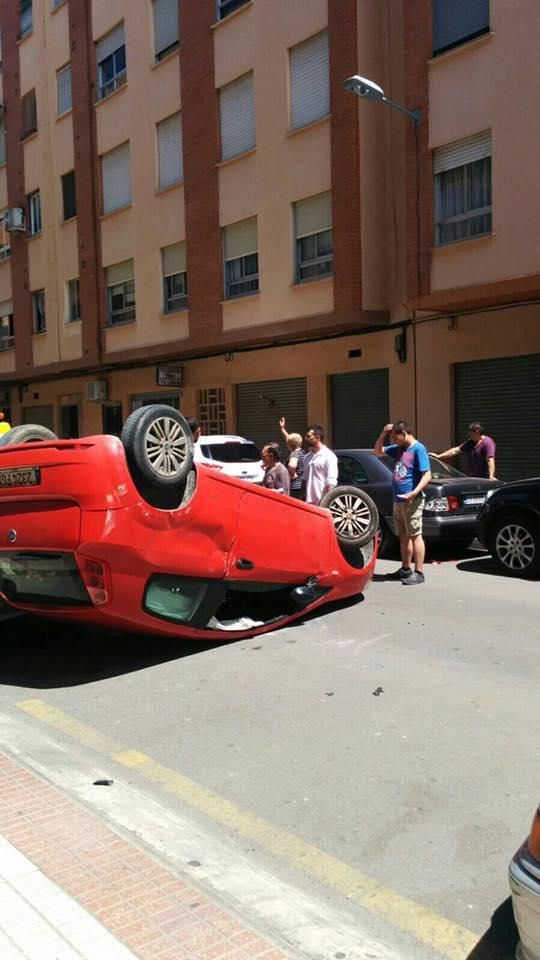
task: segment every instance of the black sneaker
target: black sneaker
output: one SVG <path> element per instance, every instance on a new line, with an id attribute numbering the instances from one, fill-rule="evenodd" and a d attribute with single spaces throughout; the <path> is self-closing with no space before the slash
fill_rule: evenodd
<path id="1" fill-rule="evenodd" d="M 388 575 L 388 579 L 393 580 L 397 580 L 404 581 L 408 579 L 413 576 L 413 572 L 412 568 L 406 568 L 400 567 L 399 569 Z"/>
<path id="2" fill-rule="evenodd" d="M 424 583 L 425 579 L 424 574 L 418 571 L 414 571 L 410 576 L 403 579 L 402 582 L 403 585 L 414 585 Z"/>

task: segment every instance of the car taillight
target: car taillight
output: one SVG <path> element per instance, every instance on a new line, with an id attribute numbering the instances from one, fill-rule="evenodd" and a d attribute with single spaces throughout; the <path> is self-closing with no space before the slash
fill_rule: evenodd
<path id="1" fill-rule="evenodd" d="M 533 820 L 527 844 L 529 852 L 536 860 L 540 861 L 540 807 L 536 812 Z"/>
<path id="2" fill-rule="evenodd" d="M 433 512 L 446 512 L 450 509 L 449 504 L 448 498 L 444 497 L 438 498 L 433 498 L 426 501 L 425 506 L 425 510 Z"/>
<path id="3" fill-rule="evenodd" d="M 94 605 L 102 605 L 108 602 L 111 597 L 110 573 L 107 565 L 101 561 L 85 557 L 79 559 L 79 569 L 84 583 Z"/>
<path id="4" fill-rule="evenodd" d="M 449 511 L 457 511 L 460 507 L 460 502 L 458 497 L 453 495 L 447 497 L 448 503 L 448 507 Z"/>

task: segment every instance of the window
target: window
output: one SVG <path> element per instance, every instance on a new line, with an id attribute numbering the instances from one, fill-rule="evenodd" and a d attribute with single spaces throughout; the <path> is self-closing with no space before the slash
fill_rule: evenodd
<path id="1" fill-rule="evenodd" d="M 7 259 L 10 255 L 11 251 L 10 246 L 10 237 L 9 232 L 5 229 L 4 220 L 4 215 L 8 212 L 5 210 L 0 213 L 0 261 Z"/>
<path id="2" fill-rule="evenodd" d="M 153 0 L 154 40 L 155 60 L 159 61 L 179 46 L 178 0 Z"/>
<path id="3" fill-rule="evenodd" d="M 32 0 L 20 0 L 19 4 L 20 20 L 20 37 L 24 36 L 31 31 L 33 26 L 32 7 Z"/>
<path id="4" fill-rule="evenodd" d="M 0 304 L 0 351 L 4 351 L 13 349 L 15 344 L 14 335 L 14 329 L 13 306 L 11 301 L 5 301 Z"/>
<path id="5" fill-rule="evenodd" d="M 249 73 L 221 89 L 219 94 L 220 106 L 221 158 L 225 160 L 253 149 L 256 143 L 255 132 L 255 111 L 253 73 Z"/>
<path id="6" fill-rule="evenodd" d="M 341 485 L 360 485 L 365 483 L 369 483 L 369 478 L 364 468 L 360 462 L 353 457 L 339 456 L 338 461 L 339 472 L 338 483 Z"/>
<path id="7" fill-rule="evenodd" d="M 122 23 L 99 41 L 96 46 L 98 74 L 98 99 L 103 99 L 119 88 L 125 83 L 127 78 L 124 24 Z"/>
<path id="8" fill-rule="evenodd" d="M 6 132 L 4 120 L 4 116 L 0 116 L 0 165 L 6 164 Z"/>
<path id="9" fill-rule="evenodd" d="M 32 236 L 41 233 L 42 227 L 40 193 L 39 189 L 28 196 L 28 207 L 29 229 L 29 234 Z"/>
<path id="10" fill-rule="evenodd" d="M 187 291 L 186 252 L 185 241 L 162 248 L 162 259 L 164 294 L 164 313 L 170 313 L 187 308 Z"/>
<path id="11" fill-rule="evenodd" d="M 63 214 L 64 221 L 76 216 L 76 196 L 75 171 L 71 171 L 62 176 Z"/>
<path id="12" fill-rule="evenodd" d="M 35 89 L 34 89 L 27 92 L 22 98 L 23 116 L 23 138 L 37 131 L 37 110 Z"/>
<path id="13" fill-rule="evenodd" d="M 76 279 L 69 280 L 67 285 L 68 299 L 68 313 L 67 322 L 73 322 L 81 319 L 80 303 L 80 289 L 79 278 L 74 278 Z"/>
<path id="14" fill-rule="evenodd" d="M 52 5 L 53 9 L 54 9 L 62 5 L 65 1 L 66 0 L 52 0 Z"/>
<path id="15" fill-rule="evenodd" d="M 303 127 L 330 113 L 329 64 L 328 37 L 327 32 L 323 32 L 292 48 L 289 55 L 290 73 L 291 128 L 295 129 Z"/>
<path id="16" fill-rule="evenodd" d="M 333 269 L 333 250 L 331 194 L 325 193 L 294 203 L 295 236 L 296 242 L 296 283 L 332 275 Z"/>
<path id="17" fill-rule="evenodd" d="M 126 206 L 131 202 L 131 177 L 129 143 L 126 143 L 102 156 L 101 161 L 103 193 L 103 210 L 105 214 Z"/>
<path id="18" fill-rule="evenodd" d="M 248 2 L 248 0 L 217 0 L 217 11 L 218 19 L 222 19 Z"/>
<path id="19" fill-rule="evenodd" d="M 491 135 L 489 130 L 461 141 L 435 149 L 433 155 L 435 198 L 435 245 L 443 245 L 492 232 Z"/>
<path id="20" fill-rule="evenodd" d="M 45 290 L 39 290 L 32 293 L 33 313 L 33 334 L 39 334 L 46 331 L 45 295 Z"/>
<path id="21" fill-rule="evenodd" d="M 106 268 L 106 280 L 108 291 L 108 324 L 111 326 L 136 321 L 135 302 L 134 263 L 132 259 Z"/>
<path id="22" fill-rule="evenodd" d="M 231 225 L 224 228 L 225 289 L 225 295 L 227 299 L 251 294 L 259 290 L 257 231 L 257 218 L 255 217 Z"/>
<path id="23" fill-rule="evenodd" d="M 203 435 L 227 434 L 227 417 L 225 391 L 223 387 L 199 389 L 197 392 L 197 416 L 203 428 Z"/>
<path id="24" fill-rule="evenodd" d="M 159 187 L 162 189 L 183 181 L 183 148 L 181 114 L 177 113 L 157 125 L 158 137 L 159 177 Z"/>
<path id="25" fill-rule="evenodd" d="M 60 115 L 72 109 L 72 83 L 71 64 L 68 64 L 56 73 L 57 80 L 57 115 Z"/>
<path id="26" fill-rule="evenodd" d="M 437 55 L 468 41 L 489 31 L 489 0 L 433 0 L 432 9 L 432 20 L 433 54 Z"/>

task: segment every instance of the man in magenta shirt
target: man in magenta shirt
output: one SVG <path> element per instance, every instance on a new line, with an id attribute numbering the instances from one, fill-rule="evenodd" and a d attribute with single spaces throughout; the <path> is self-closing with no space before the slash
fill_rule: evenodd
<path id="1" fill-rule="evenodd" d="M 469 425 L 468 432 L 468 439 L 458 446 L 449 449 L 441 453 L 432 453 L 432 456 L 442 460 L 446 460 L 456 456 L 460 453 L 464 453 L 467 459 L 468 467 L 467 472 L 469 476 L 495 479 L 495 461 L 496 445 L 493 439 L 485 434 L 483 426 L 479 422 L 474 422 Z"/>

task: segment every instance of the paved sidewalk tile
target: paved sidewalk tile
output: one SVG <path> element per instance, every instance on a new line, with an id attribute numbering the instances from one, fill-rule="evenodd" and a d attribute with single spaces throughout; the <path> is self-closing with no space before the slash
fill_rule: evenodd
<path id="1" fill-rule="evenodd" d="M 0 834 L 0 903 L 0 960 L 130 960 L 134 956 L 140 960 L 287 960 L 284 954 L 186 883 L 184 879 L 120 836 L 98 818 L 4 754 L 0 753 Z"/>

